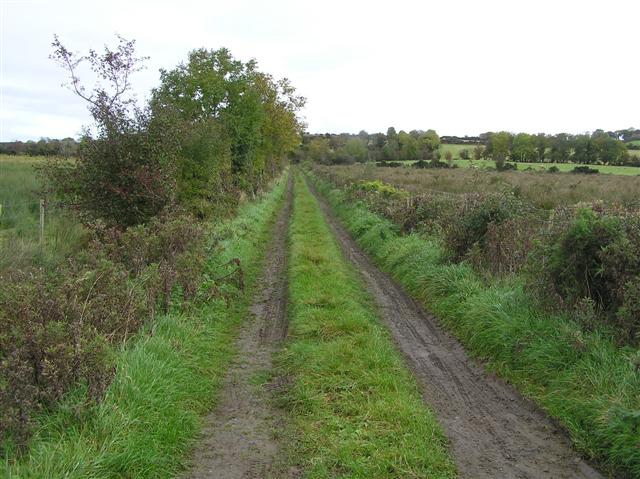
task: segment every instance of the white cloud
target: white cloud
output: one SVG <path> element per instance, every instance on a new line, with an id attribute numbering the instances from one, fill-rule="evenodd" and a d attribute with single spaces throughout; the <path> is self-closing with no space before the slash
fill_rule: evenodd
<path id="1" fill-rule="evenodd" d="M 143 97 L 158 80 L 158 67 L 173 68 L 192 48 L 226 46 L 241 59 L 257 58 L 263 69 L 277 76 L 287 76 L 309 101 L 305 113 L 310 131 L 382 131 L 392 124 L 398 129 L 433 128 L 443 134 L 472 134 L 490 130 L 569 132 L 639 126 L 640 97 L 635 94 L 638 79 L 636 20 L 640 13 L 640 4 L 635 0 L 587 1 L 524 0 L 519 2 L 494 0 L 391 1 L 329 1 L 317 2 L 285 0 L 261 1 L 115 1 L 111 2 L 45 1 L 4 5 L 3 51 L 4 139 L 74 135 L 87 120 L 82 103 L 60 87 L 63 75 L 48 58 L 53 33 L 58 33 L 71 48 L 81 50 L 111 42 L 115 32 L 138 40 L 139 53 L 151 56 L 147 70 L 136 79 L 136 89 Z"/>

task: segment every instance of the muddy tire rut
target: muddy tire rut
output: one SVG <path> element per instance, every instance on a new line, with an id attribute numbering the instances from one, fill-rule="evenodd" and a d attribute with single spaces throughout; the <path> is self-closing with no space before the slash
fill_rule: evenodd
<path id="1" fill-rule="evenodd" d="M 284 203 L 273 226 L 270 243 L 267 248 L 262 275 L 258 281 L 258 290 L 251 307 L 252 317 L 241 328 L 237 341 L 237 356 L 227 372 L 217 406 L 205 420 L 201 436 L 193 453 L 189 469 L 180 477 L 198 479 L 210 478 L 223 479 L 258 479 L 284 476 L 278 462 L 279 445 L 277 438 L 278 431 L 283 423 L 282 411 L 273 405 L 270 384 L 264 384 L 264 378 L 269 376 L 272 366 L 272 356 L 287 334 L 287 248 L 288 228 L 292 202 L 293 179 L 290 173 Z"/>
<path id="2" fill-rule="evenodd" d="M 480 365 L 468 357 L 459 342 L 442 330 L 434 317 L 428 314 L 387 275 L 379 270 L 359 247 L 333 215 L 328 206 L 309 183 L 312 192 L 318 201 L 344 255 L 360 272 L 367 288 L 374 298 L 383 320 L 417 380 L 425 401 L 435 412 L 448 437 L 460 477 L 467 478 L 551 478 L 603 478 L 574 451 L 566 434 L 535 405 L 521 396 L 514 388 L 495 376 L 486 374 Z"/>

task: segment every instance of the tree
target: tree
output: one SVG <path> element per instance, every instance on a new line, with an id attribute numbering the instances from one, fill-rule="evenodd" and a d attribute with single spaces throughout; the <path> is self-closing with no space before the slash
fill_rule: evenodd
<path id="1" fill-rule="evenodd" d="M 449 166 L 451 167 L 453 164 L 453 155 L 451 151 L 449 150 L 448 149 L 445 153 L 445 159 L 446 159 Z"/>
<path id="2" fill-rule="evenodd" d="M 399 151 L 399 144 L 397 139 L 393 139 L 387 141 L 383 148 L 382 153 L 383 159 L 390 160 L 394 161 L 398 159 Z"/>
<path id="3" fill-rule="evenodd" d="M 537 161 L 541 163 L 545 162 L 547 147 L 548 149 L 549 143 L 547 137 L 544 133 L 540 133 L 535 136 L 534 144 L 535 142 L 536 157 Z"/>
<path id="4" fill-rule="evenodd" d="M 473 152 L 473 159 L 475 160 L 479 160 L 483 157 L 484 149 L 485 148 L 480 145 L 478 145 L 474 147 Z"/>
<path id="5" fill-rule="evenodd" d="M 417 160 L 419 155 L 419 145 L 418 140 L 411 135 L 403 131 L 401 131 L 398 135 L 399 146 L 400 150 L 400 157 L 404 160 Z"/>
<path id="6" fill-rule="evenodd" d="M 197 49 L 189 53 L 188 61 L 169 71 L 161 70 L 161 85 L 153 91 L 152 104 L 154 111 L 173 115 L 179 120 L 182 141 L 179 168 L 179 196 L 193 205 L 215 204 L 221 201 L 232 201 L 232 197 L 241 190 L 253 193 L 279 170 L 284 157 L 298 146 L 303 125 L 297 117 L 297 111 L 304 105 L 304 98 L 298 96 L 287 79 L 275 81 L 271 76 L 258 71 L 256 61 L 244 63 L 234 58 L 226 48 L 216 50 Z M 212 212 L 198 211 L 203 216 Z"/>
<path id="7" fill-rule="evenodd" d="M 148 110 L 139 108 L 135 104 L 131 89 L 131 76 L 142 68 L 145 58 L 135 56 L 135 42 L 119 37 L 117 46 L 113 49 L 105 46 L 103 54 L 90 49 L 88 54 L 81 56 L 69 50 L 54 36 L 52 59 L 65 70 L 69 78 L 68 88 L 87 103 L 94 122 L 92 129 L 87 129 L 82 136 L 76 162 L 52 161 L 42 170 L 52 190 L 64 205 L 75 208 L 86 221 L 100 219 L 111 225 L 128 226 L 145 222 L 159 213 L 174 200 L 173 168 L 176 150 L 172 125 L 153 117 Z M 91 89 L 79 79 L 78 71 L 81 64 L 87 64 L 98 79 Z"/>
<path id="8" fill-rule="evenodd" d="M 513 139 L 511 150 L 511 157 L 514 161 L 525 162 L 530 162 L 535 161 L 537 157 L 536 146 L 536 140 L 534 136 L 526 133 L 518 133 Z"/>
<path id="9" fill-rule="evenodd" d="M 549 143 L 550 147 L 549 158 L 553 163 L 565 163 L 570 160 L 572 146 L 569 134 L 561 133 L 550 138 Z"/>
<path id="10" fill-rule="evenodd" d="M 627 149 L 624 143 L 601 130 L 598 130 L 592 134 L 591 141 L 599 162 L 608 164 L 617 165 L 623 164 L 627 155 Z"/>
<path id="11" fill-rule="evenodd" d="M 361 139 L 356 137 L 357 138 L 352 138 L 347 141 L 344 147 L 345 152 L 356 162 L 366 162 L 368 154 L 367 148 L 365 144 Z"/>
<path id="12" fill-rule="evenodd" d="M 573 149 L 572 161 L 585 164 L 593 164 L 597 162 L 598 158 L 597 152 L 590 135 L 584 134 L 582 135 L 576 135 L 572 143 Z"/>
<path id="13" fill-rule="evenodd" d="M 419 140 L 419 147 L 421 159 L 431 159 L 436 157 L 435 153 L 440 146 L 440 138 L 434 130 L 428 130 L 420 135 Z"/>
<path id="14" fill-rule="evenodd" d="M 496 169 L 501 170 L 504 168 L 505 162 L 509 155 L 511 136 L 508 132 L 501 132 L 497 133 L 492 133 L 489 137 L 486 151 L 490 152 L 490 154 L 496 165 Z"/>

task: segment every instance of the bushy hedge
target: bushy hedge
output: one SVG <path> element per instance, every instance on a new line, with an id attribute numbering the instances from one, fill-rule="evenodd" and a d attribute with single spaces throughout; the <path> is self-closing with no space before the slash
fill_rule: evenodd
<path id="1" fill-rule="evenodd" d="M 169 216 L 122 231 L 97 227 L 93 244 L 76 258 L 71 258 L 53 269 L 9 270 L 0 275 L 0 363 L 0 449 L 22 447 L 29 437 L 34 415 L 54 406 L 70 388 L 82 383 L 87 389 L 88 404 L 101 398 L 112 377 L 111 346 L 123 343 L 136 334 L 144 322 L 152 321 L 157 305 L 168 311 L 173 293 L 181 290 L 184 300 L 193 298 L 201 281 L 205 254 L 204 229 L 189 216 Z"/>

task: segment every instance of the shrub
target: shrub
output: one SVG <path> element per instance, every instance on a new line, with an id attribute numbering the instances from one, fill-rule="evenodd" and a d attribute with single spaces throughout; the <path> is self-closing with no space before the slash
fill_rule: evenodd
<path id="1" fill-rule="evenodd" d="M 442 233 L 443 229 L 450 223 L 452 218 L 455 217 L 461 206 L 462 197 L 455 195 L 451 195 L 439 193 L 429 193 L 411 197 L 408 201 L 398 202 L 395 208 L 389 210 L 386 216 L 395 223 L 400 225 L 403 231 L 408 232 L 413 231 L 417 231 L 435 234 Z"/>
<path id="2" fill-rule="evenodd" d="M 574 167 L 571 171 L 571 173 L 580 174 L 598 174 L 600 170 L 593 168 L 588 167 L 590 166 L 583 165 L 582 166 L 578 166 Z"/>
<path id="3" fill-rule="evenodd" d="M 384 161 L 384 160 L 376 163 L 376 166 L 381 167 L 392 167 L 390 168 L 401 167 L 403 163 L 391 161 Z"/>
<path id="4" fill-rule="evenodd" d="M 147 224 L 129 228 L 123 232 L 112 228 L 97 229 L 94 247 L 103 251 L 111 260 L 130 268 L 133 277 L 147 276 L 147 289 L 152 306 L 159 300 L 165 312 L 169 309 L 172 291 L 177 284 L 180 288 L 185 302 L 195 296 L 204 268 L 205 252 L 204 229 L 192 216 L 173 214 L 155 218 Z"/>
<path id="5" fill-rule="evenodd" d="M 0 444 L 9 442 L 18 447 L 24 446 L 29 435 L 34 414 L 43 409 L 53 406 L 72 386 L 81 383 L 85 385 L 89 399 L 99 400 L 113 375 L 108 344 L 127 339 L 139 328 L 147 314 L 148 303 L 142 283 L 130 280 L 125 269 L 107 260 L 94 258 L 91 264 L 83 265 L 73 261 L 50 272 L 40 269 L 28 271 L 11 271 L 0 277 L 3 285 L 0 299 Z"/>
<path id="6" fill-rule="evenodd" d="M 560 171 L 558 167 L 554 165 L 554 166 L 549 167 L 547 170 L 548 173 L 558 173 Z"/>
<path id="7" fill-rule="evenodd" d="M 451 167 L 448 163 L 440 161 L 436 159 L 432 159 L 432 160 L 428 162 L 423 160 L 420 160 L 412 164 L 413 167 L 418 168 L 449 168 Z"/>
<path id="8" fill-rule="evenodd" d="M 616 324 L 623 332 L 627 341 L 637 344 L 640 342 L 640 276 L 637 276 L 625 283 L 622 289 L 622 305 L 617 311 L 615 317 Z"/>
<path id="9" fill-rule="evenodd" d="M 462 260 L 475 245 L 483 249 L 486 234 L 490 224 L 498 225 L 519 213 L 525 205 L 512 194 L 495 194 L 489 195 L 471 194 L 465 196 L 464 202 L 459 212 L 453 218 L 445 234 L 445 243 L 454 261 Z"/>
<path id="10" fill-rule="evenodd" d="M 635 211 L 621 211 L 616 208 L 596 204 L 574 210 L 556 210 L 549 223 L 547 232 L 540 236 L 540 241 L 530 258 L 528 277 L 539 297 L 575 310 L 585 298 L 591 301 L 602 319 L 607 320 L 617 327 L 623 341 L 636 340 L 640 324 L 640 312 L 635 295 L 638 291 L 640 272 L 640 219 Z"/>
<path id="11" fill-rule="evenodd" d="M 359 191 L 378 194 L 386 198 L 401 198 L 407 195 L 405 191 L 397 188 L 378 180 L 372 181 L 361 181 L 352 185 L 352 191 Z"/>
<path id="12" fill-rule="evenodd" d="M 421 159 L 421 160 L 418 161 L 412 164 L 413 167 L 417 168 L 424 169 L 429 167 L 429 163 L 426 161 Z"/>
<path id="13" fill-rule="evenodd" d="M 516 273 L 526 264 L 529 254 L 534 247 L 534 243 L 543 224 L 539 215 L 531 212 L 524 214 L 506 219 L 500 223 L 489 222 L 482 244 L 477 244 L 470 254 L 471 261 L 477 270 L 489 271 L 497 275 Z"/>
<path id="14" fill-rule="evenodd" d="M 596 304 L 606 309 L 612 306 L 615 302 L 615 293 L 612 287 L 614 277 L 608 277 L 603 261 L 607 248 L 622 240 L 623 231 L 619 219 L 606 216 L 598 216 L 590 209 L 584 208 L 579 210 L 573 223 L 555 245 L 549 259 L 549 267 L 555 288 L 562 297 L 573 303 L 585 297 L 593 299 Z"/>
<path id="15" fill-rule="evenodd" d="M 152 115 L 149 109 L 136 107 L 129 77 L 141 69 L 144 58 L 135 58 L 135 41 L 127 41 L 120 37 L 118 47 L 112 50 L 105 46 L 103 55 L 91 50 L 87 56 L 80 56 L 65 48 L 56 36 L 53 46 L 54 51 L 51 57 L 68 73 L 72 90 L 87 103 L 95 124 L 93 130 L 86 129 L 80 143 L 78 159 L 72 162 L 63 159 L 50 161 L 42 170 L 50 189 L 63 204 L 74 209 L 87 221 L 99 219 L 107 223 L 124 227 L 141 223 L 156 215 L 173 202 L 175 194 L 175 166 L 178 144 L 174 119 L 169 115 Z M 77 69 L 84 62 L 99 76 L 94 88 L 88 88 L 79 81 Z"/>
<path id="16" fill-rule="evenodd" d="M 498 171 L 502 171 L 517 170 L 518 168 L 516 163 L 511 163 L 505 162 L 502 164 L 498 164 L 500 163 L 496 162 L 496 168 Z"/>

